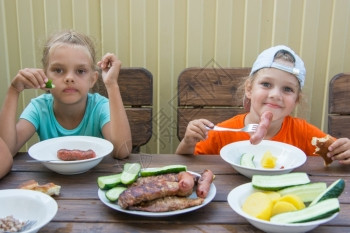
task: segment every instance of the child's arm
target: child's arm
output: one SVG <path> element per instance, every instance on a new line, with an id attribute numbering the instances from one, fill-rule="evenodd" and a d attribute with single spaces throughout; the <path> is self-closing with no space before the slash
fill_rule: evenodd
<path id="1" fill-rule="evenodd" d="M 327 156 L 332 158 L 333 160 L 337 160 L 342 164 L 350 165 L 350 139 L 348 138 L 339 138 L 328 147 L 329 151 L 327 155 Z"/>
<path id="2" fill-rule="evenodd" d="M 208 132 L 207 126 L 211 128 L 215 126 L 214 125 L 213 123 L 205 119 L 200 119 L 196 120 L 190 121 L 186 129 L 185 135 L 178 146 L 175 153 L 178 154 L 193 154 L 194 152 L 195 147 L 197 143 L 198 142 L 207 138 Z"/>
<path id="3" fill-rule="evenodd" d="M 105 125 L 102 130 L 103 134 L 105 138 L 113 143 L 114 147 L 114 157 L 121 159 L 128 157 L 132 150 L 132 142 L 130 126 L 128 120 L 120 92 L 118 82 L 118 78 L 121 65 L 121 61 L 113 54 L 107 53 L 101 60 L 98 65 L 102 70 L 102 77 L 108 93 L 110 109 L 110 122 Z"/>
<path id="4" fill-rule="evenodd" d="M 25 89 L 29 89 L 44 88 L 47 80 L 46 76 L 43 70 L 39 69 L 24 69 L 19 71 L 13 80 L 6 94 L 5 100 L 0 113 L 0 130 L 1 128 L 0 136 L 6 143 L 12 155 L 15 155 L 18 151 L 31 136 L 35 133 L 35 129 L 32 124 L 25 120 L 20 120 L 16 124 L 17 118 L 16 113 L 18 104 L 19 96 L 21 92 Z"/>
<path id="5" fill-rule="evenodd" d="M 1 160 L 0 167 L 0 179 L 8 173 L 11 169 L 13 162 L 13 158 L 7 146 L 4 141 L 0 138 L 0 152 L 1 150 L 0 157 L 0 162 Z"/>

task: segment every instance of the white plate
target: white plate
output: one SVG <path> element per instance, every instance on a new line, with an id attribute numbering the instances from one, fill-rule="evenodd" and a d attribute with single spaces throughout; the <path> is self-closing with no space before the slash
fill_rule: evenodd
<path id="1" fill-rule="evenodd" d="M 223 147 L 220 152 L 222 159 L 231 164 L 234 169 L 238 172 L 250 178 L 255 174 L 262 175 L 272 175 L 289 173 L 296 168 L 304 164 L 307 157 L 303 151 L 296 147 L 289 144 L 284 143 L 275 141 L 268 140 L 264 140 L 257 145 L 252 145 L 249 140 L 241 141 L 229 144 Z M 268 169 L 262 167 L 260 163 L 263 156 L 266 151 L 270 151 L 273 156 L 277 157 L 276 164 L 275 168 Z M 250 153 L 254 155 L 254 159 L 253 161 L 256 167 L 252 168 L 245 167 L 240 165 L 240 160 L 243 153 Z"/>
<path id="2" fill-rule="evenodd" d="M 29 229 L 22 233 L 37 232 L 41 228 L 48 223 L 53 219 L 57 212 L 58 208 L 57 202 L 50 196 L 46 194 L 36 191 L 20 189 L 8 189 L 4 190 L 0 190 L 0 219 L 11 215 L 15 218 L 21 221 L 34 220 L 38 221 Z"/>
<path id="3" fill-rule="evenodd" d="M 101 138 L 88 136 L 67 136 L 63 137 L 54 138 L 42 141 L 36 144 L 29 148 L 28 152 L 31 157 L 36 160 L 41 161 L 43 165 L 52 170 L 58 173 L 68 175 L 77 174 L 85 172 L 98 164 L 103 158 L 105 156 L 111 153 L 113 149 L 113 144 L 107 140 Z M 57 151 L 61 149 L 68 149 L 72 150 L 74 149 L 85 150 L 92 149 L 96 153 L 96 157 L 91 159 L 71 161 L 53 161 L 47 162 L 44 160 L 59 160 L 57 156 Z"/>
<path id="4" fill-rule="evenodd" d="M 152 217 L 163 217 L 176 215 L 185 213 L 193 211 L 203 207 L 212 201 L 216 194 L 216 188 L 214 184 L 212 183 L 207 197 L 205 198 L 204 202 L 200 205 L 180 210 L 165 212 L 148 212 L 144 211 L 128 210 L 122 209 L 118 204 L 110 202 L 105 196 L 105 190 L 98 189 L 98 195 L 100 199 L 103 203 L 111 208 L 116 210 L 122 212 L 130 214 L 143 216 Z M 197 196 L 195 191 L 188 197 L 191 198 L 196 198 Z M 198 173 L 190 172 L 196 175 L 200 176 Z"/>
<path id="5" fill-rule="evenodd" d="M 246 183 L 235 188 L 229 193 L 227 199 L 230 206 L 236 213 L 243 217 L 254 226 L 263 231 L 268 232 L 277 232 L 275 233 L 286 232 L 284 233 L 291 232 L 296 233 L 305 232 L 309 231 L 324 223 L 330 221 L 338 215 L 338 212 L 329 217 L 324 219 L 304 223 L 284 224 L 272 223 L 268 221 L 261 220 L 253 217 L 244 212 L 241 207 L 248 196 L 257 190 L 253 188 L 252 183 Z"/>

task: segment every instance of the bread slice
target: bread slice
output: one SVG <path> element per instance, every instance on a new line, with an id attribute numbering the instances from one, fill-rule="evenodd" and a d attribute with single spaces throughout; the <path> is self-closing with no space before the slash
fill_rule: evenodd
<path id="1" fill-rule="evenodd" d="M 324 136 L 326 137 L 321 138 L 313 137 L 311 143 L 315 148 L 314 154 L 317 155 L 321 156 L 324 160 L 324 165 L 326 166 L 330 165 L 333 161 L 332 159 L 327 156 L 328 151 L 329 153 L 328 147 L 336 140 L 329 135 Z"/>
<path id="2" fill-rule="evenodd" d="M 60 193 L 61 186 L 55 184 L 51 182 L 46 184 L 40 185 L 39 184 L 37 181 L 33 180 L 28 180 L 19 185 L 19 188 L 22 189 L 26 189 L 31 190 L 38 191 L 42 192 L 51 196 L 55 195 L 59 195 Z"/>

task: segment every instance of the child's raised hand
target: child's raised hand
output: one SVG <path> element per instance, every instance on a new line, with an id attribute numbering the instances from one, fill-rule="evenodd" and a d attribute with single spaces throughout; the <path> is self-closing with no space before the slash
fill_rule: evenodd
<path id="1" fill-rule="evenodd" d="M 208 130 L 206 127 L 212 128 L 213 126 L 214 128 L 214 124 L 208 120 L 204 119 L 195 119 L 197 120 L 190 121 L 186 129 L 184 140 L 186 144 L 195 144 L 199 141 L 206 139 L 208 134 Z"/>
<path id="2" fill-rule="evenodd" d="M 11 86 L 16 89 L 16 91 L 20 93 L 21 92 L 25 89 L 34 89 L 45 88 L 45 84 L 48 80 L 48 79 L 42 69 L 30 68 L 20 69 L 19 71 L 11 83 Z"/>
<path id="3" fill-rule="evenodd" d="M 121 62 L 115 55 L 111 53 L 108 53 L 103 56 L 103 58 L 96 64 L 101 68 L 102 72 L 102 77 L 105 84 L 106 85 L 117 83 L 118 78 L 120 69 L 121 67 Z"/>
<path id="4" fill-rule="evenodd" d="M 327 155 L 330 157 L 332 157 L 333 160 L 337 160 L 340 162 L 338 163 L 350 165 L 350 139 L 348 138 L 339 138 L 328 147 L 329 151 Z"/>

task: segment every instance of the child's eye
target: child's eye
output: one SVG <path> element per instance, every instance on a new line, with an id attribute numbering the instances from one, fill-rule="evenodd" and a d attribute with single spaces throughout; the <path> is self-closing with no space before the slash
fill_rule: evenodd
<path id="1" fill-rule="evenodd" d="M 54 72 L 58 74 L 59 74 L 63 73 L 63 69 L 59 68 L 54 68 L 53 71 Z"/>
<path id="2" fill-rule="evenodd" d="M 260 84 L 264 87 L 268 87 L 266 88 L 271 87 L 271 84 L 267 82 L 263 82 Z"/>
<path id="3" fill-rule="evenodd" d="M 287 92 L 294 92 L 294 89 L 289 87 L 284 87 L 284 91 Z"/>
<path id="4" fill-rule="evenodd" d="M 78 68 L 77 73 L 81 75 L 81 74 L 85 74 L 86 72 L 86 70 L 84 69 L 79 69 Z"/>

